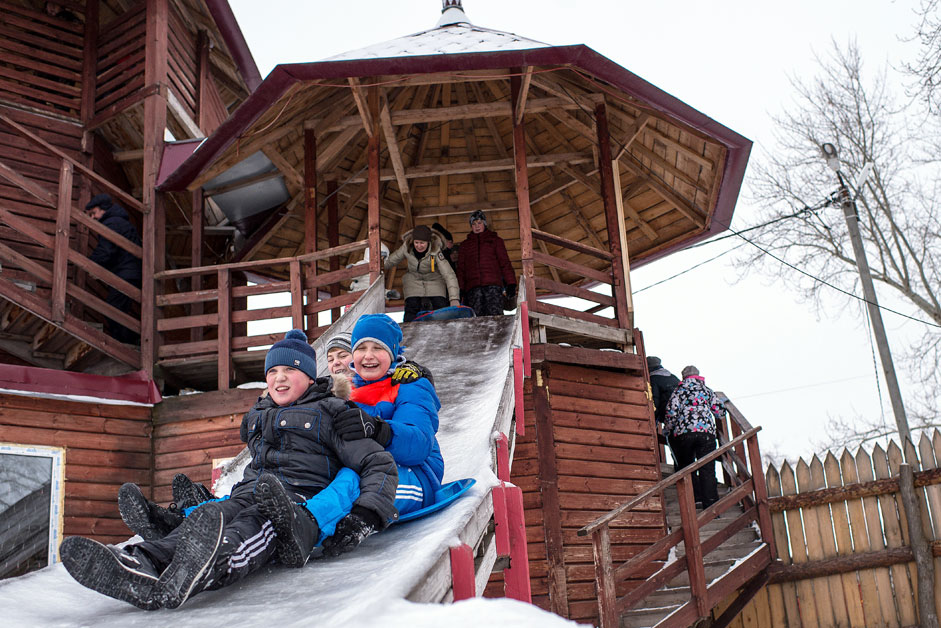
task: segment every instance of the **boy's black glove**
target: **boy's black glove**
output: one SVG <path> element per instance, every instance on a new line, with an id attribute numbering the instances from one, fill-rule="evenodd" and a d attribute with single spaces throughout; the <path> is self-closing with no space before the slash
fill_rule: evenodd
<path id="1" fill-rule="evenodd" d="M 516 284 L 510 284 L 505 286 L 505 290 L 506 298 L 509 300 L 515 299 L 517 288 Z"/>
<path id="2" fill-rule="evenodd" d="M 353 407 L 339 413 L 334 420 L 334 429 L 341 438 L 347 441 L 371 438 L 384 447 L 387 446 L 392 436 L 392 430 L 388 423 L 380 417 L 372 416 L 358 407 Z"/>
<path id="3" fill-rule="evenodd" d="M 358 505 L 353 507 L 351 513 L 337 523 L 334 534 L 323 541 L 323 550 L 325 555 L 336 557 L 357 547 L 365 538 L 378 530 L 380 526 L 379 516 L 369 510 Z"/>
<path id="4" fill-rule="evenodd" d="M 426 377 L 434 387 L 434 379 L 430 370 L 423 366 L 413 361 L 407 361 L 397 366 L 392 375 L 391 379 L 394 384 L 405 384 L 412 383 Z"/>

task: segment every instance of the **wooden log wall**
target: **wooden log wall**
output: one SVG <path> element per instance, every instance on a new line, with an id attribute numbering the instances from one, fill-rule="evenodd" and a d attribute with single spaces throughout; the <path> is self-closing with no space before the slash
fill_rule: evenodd
<path id="1" fill-rule="evenodd" d="M 116 500 L 119 487 L 125 482 L 138 482 L 146 492 L 150 489 L 151 467 L 151 408 L 147 406 L 117 405 L 57 400 L 0 393 L 0 441 L 21 445 L 65 447 L 65 505 L 64 534 L 88 536 L 103 542 L 119 542 L 127 539 L 130 533 L 120 518 Z"/>
<path id="2" fill-rule="evenodd" d="M 918 583 L 909 531 L 897 482 L 904 452 L 894 441 L 887 448 L 877 445 L 869 451 L 831 453 L 768 469 L 767 476 L 772 519 L 780 562 L 772 567 L 771 580 L 729 625 L 738 628 L 765 626 L 903 626 L 920 625 L 916 595 Z M 923 434 L 908 456 L 915 474 L 915 492 L 922 519 L 922 534 L 933 546 L 935 579 L 934 604 L 941 611 L 941 485 L 936 474 L 941 462 L 941 434 L 935 429 L 932 434 Z"/>
<path id="3" fill-rule="evenodd" d="M 540 607 L 581 622 L 598 622 L 591 537 L 577 537 L 577 530 L 604 513 L 644 491 L 661 479 L 643 374 L 549 362 L 533 365 L 533 376 L 525 382 L 526 435 L 517 438 L 510 479 L 523 489 L 533 601 Z M 633 511 L 612 525 L 612 553 L 615 561 L 624 561 L 645 549 L 664 532 L 662 505 L 656 501 Z M 496 573 L 488 586 L 487 595 L 502 596 L 502 577 Z M 626 593 L 639 582 L 625 582 L 618 589 L 618 596 Z"/>
<path id="4" fill-rule="evenodd" d="M 210 485 L 213 459 L 233 457 L 245 447 L 238 434 L 243 414 L 249 410 L 261 393 L 260 389 L 230 389 L 225 390 L 166 398 L 154 408 L 154 498 L 159 503 L 166 504 L 172 500 L 171 479 L 178 473 L 185 473 L 194 480 Z"/>
<path id="5" fill-rule="evenodd" d="M 136 91 L 144 86 L 145 28 L 145 2 L 138 2 L 126 13 L 117 17 L 110 23 L 100 28 L 98 38 L 98 52 L 95 111 L 97 116 L 108 109 L 121 110 L 126 99 L 134 96 Z"/>
<path id="6" fill-rule="evenodd" d="M 42 12 L 29 9 L 8 0 L 1 0 L 0 5 L 0 99 L 34 108 L 78 118 L 81 101 L 81 78 L 84 25 L 80 22 L 49 16 Z"/>

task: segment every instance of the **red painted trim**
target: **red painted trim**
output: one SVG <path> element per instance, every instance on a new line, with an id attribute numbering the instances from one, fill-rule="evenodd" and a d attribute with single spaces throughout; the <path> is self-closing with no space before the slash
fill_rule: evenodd
<path id="1" fill-rule="evenodd" d="M 513 349 L 513 384 L 514 396 L 516 403 L 516 431 L 517 435 L 522 436 L 526 434 L 526 412 L 523 406 L 523 350 L 517 347 Z"/>
<path id="2" fill-rule="evenodd" d="M 510 536 L 508 518 L 508 512 L 506 502 L 506 485 L 501 482 L 501 485 L 494 487 L 491 492 L 493 503 L 495 528 L 494 528 L 496 551 L 498 556 L 510 556 Z"/>
<path id="3" fill-rule="evenodd" d="M 497 477 L 501 481 L 505 482 L 510 481 L 509 450 L 509 444 L 506 434 L 500 433 L 496 438 Z"/>
<path id="4" fill-rule="evenodd" d="M 474 558 L 472 549 L 466 543 L 450 548 L 453 598 L 455 602 L 476 597 L 476 584 L 474 568 Z"/>
<path id="5" fill-rule="evenodd" d="M 524 602 L 531 603 L 531 588 L 522 491 L 518 486 L 506 486 L 506 503 L 509 522 L 510 550 L 510 567 L 504 570 L 505 588 L 506 597 Z"/>
<path id="6" fill-rule="evenodd" d="M 515 400 L 516 428 L 516 434 L 522 436 L 525 434 L 525 417 L 523 393 L 523 361 L 522 350 L 519 348 L 513 348 L 513 355 L 514 382 Z"/>
<path id="7" fill-rule="evenodd" d="M 520 304 L 521 310 L 522 338 L 522 343 L 524 366 L 524 374 L 526 378 L 531 378 L 531 372 L 530 337 L 528 302 L 524 301 Z"/>
<path id="8" fill-rule="evenodd" d="M 34 367 L 28 367 L 0 364 L 0 388 L 25 392 L 80 396 L 152 404 L 159 403 L 162 399 L 154 381 L 148 377 L 143 370 L 121 376 L 106 376 Z"/>

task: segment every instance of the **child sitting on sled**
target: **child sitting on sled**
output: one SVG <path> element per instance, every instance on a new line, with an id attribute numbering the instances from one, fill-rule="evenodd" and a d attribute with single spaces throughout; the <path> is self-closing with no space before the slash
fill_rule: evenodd
<path id="1" fill-rule="evenodd" d="M 362 413 L 343 400 L 350 394 L 346 377 L 316 378 L 316 357 L 302 330 L 292 330 L 269 350 L 265 363 L 267 392 L 243 418 L 240 433 L 253 458 L 228 499 L 203 503 L 177 527 L 163 538 L 117 548 L 80 537 L 70 537 L 63 542 L 60 552 L 67 570 L 80 583 L 99 592 L 149 610 L 164 607 L 176 608 L 197 592 L 230 585 L 264 565 L 277 553 L 284 563 L 302 567 L 321 533 L 318 514 L 337 510 L 322 494 L 343 466 L 355 472 L 358 494 L 351 508 L 361 521 L 367 519 L 376 531 L 397 517 L 393 501 L 398 472 L 391 455 L 375 439 L 349 439 L 348 419 L 341 434 L 337 420 Z"/>

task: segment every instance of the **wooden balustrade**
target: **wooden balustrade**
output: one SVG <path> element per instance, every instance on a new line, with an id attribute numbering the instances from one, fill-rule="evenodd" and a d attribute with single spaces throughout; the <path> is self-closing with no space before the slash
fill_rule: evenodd
<path id="1" fill-rule="evenodd" d="M 173 365 L 186 361 L 197 361 L 213 355 L 217 360 L 219 390 L 230 386 L 234 354 L 255 347 L 271 344 L 281 338 L 281 333 L 250 334 L 238 328 L 248 322 L 290 317 L 292 327 L 305 330 L 311 341 L 328 327 L 316 325 L 320 312 L 333 311 L 355 302 L 363 292 L 340 292 L 339 285 L 368 272 L 366 266 L 360 265 L 329 272 L 317 272 L 316 266 L 319 261 L 343 258 L 368 246 L 368 241 L 363 240 L 320 251 L 292 257 L 169 270 L 155 273 L 158 340 L 156 354 L 158 364 Z M 290 305 L 248 309 L 246 297 L 287 293 L 291 295 Z M 204 287 L 210 280 L 205 278 L 190 285 L 200 285 L 201 289 L 163 293 L 161 284 L 169 282 L 175 285 L 206 275 L 215 276 L 215 287 Z M 247 276 L 266 279 L 264 283 L 241 285 Z M 195 314 L 193 305 L 203 304 L 202 308 Z M 193 341 L 194 336 L 206 339 Z"/>
<path id="2" fill-rule="evenodd" d="M 685 571 L 689 576 L 690 600 L 670 616 L 679 625 L 692 624 L 732 592 L 767 566 L 775 555 L 775 551 L 768 499 L 757 440 L 760 427 L 753 427 L 729 401 L 728 425 L 720 426 L 719 431 L 733 436 L 720 440 L 721 444 L 715 451 L 670 476 L 579 530 L 578 536 L 591 536 L 595 560 L 596 582 L 601 627 L 618 627 L 620 615 Z M 681 527 L 667 534 L 640 553 L 619 565 L 613 565 L 610 553 L 609 527 L 629 511 L 674 485 L 678 493 Z M 764 546 L 735 568 L 743 572 L 736 578 L 721 578 L 709 584 L 706 580 L 703 558 L 753 521 L 757 523 Z M 700 513 L 696 513 L 691 476 L 696 470 L 719 460 L 736 483 L 721 499 Z M 664 564 L 641 584 L 620 598 L 616 594 L 617 584 L 649 571 L 652 562 L 660 561 L 682 542 L 686 553 Z M 743 504 L 743 513 L 704 541 L 700 536 L 700 528 L 738 504 Z"/>

